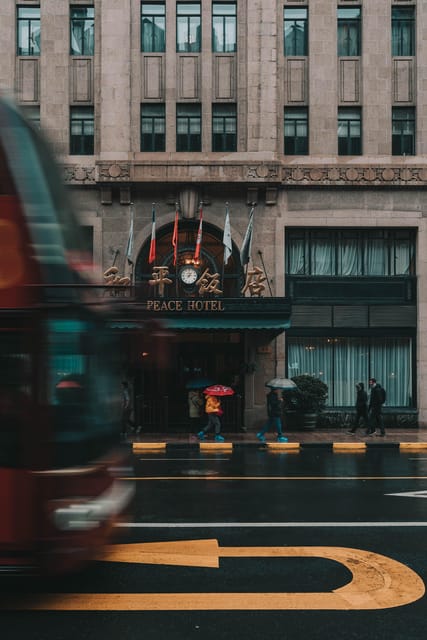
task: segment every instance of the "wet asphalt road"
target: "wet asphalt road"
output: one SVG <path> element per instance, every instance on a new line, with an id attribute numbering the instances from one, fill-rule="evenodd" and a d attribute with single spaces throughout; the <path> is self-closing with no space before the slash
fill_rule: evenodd
<path id="1" fill-rule="evenodd" d="M 351 603 L 351 610 L 316 610 L 316 594 L 328 594 L 352 582 L 352 574 L 342 562 L 320 555 L 279 557 L 280 550 L 306 547 L 347 548 L 379 554 L 415 572 L 425 584 L 427 580 L 427 452 L 400 453 L 398 449 L 379 448 L 361 453 L 335 453 L 318 447 L 294 453 L 272 453 L 259 446 L 212 454 L 184 448 L 155 454 L 134 455 L 137 495 L 130 529 L 120 529 L 122 544 L 171 541 L 212 540 L 220 549 L 219 567 L 189 566 L 184 556 L 181 566 L 149 564 L 104 561 L 95 564 L 83 574 L 55 584 L 57 610 L 37 611 L 26 610 L 1 612 L 2 637 L 50 640 L 122 638 L 128 640 L 199 639 L 311 639 L 341 638 L 419 640 L 427 633 L 427 597 L 421 594 L 410 604 L 366 611 Z M 181 594 L 177 610 L 141 611 L 137 594 Z M 91 608 L 91 594 L 107 594 L 99 611 L 61 611 L 62 593 L 85 594 L 87 609 Z M 41 603 L 53 585 L 2 584 L 2 602 L 22 602 L 22 591 L 38 592 Z M 257 610 L 271 594 L 301 594 L 303 605 L 299 610 L 288 609 L 285 596 L 270 610 Z M 274 557 L 238 556 L 241 549 L 274 547 Z M 122 592 L 135 611 L 110 611 L 110 604 Z M 191 609 L 198 595 L 207 593 L 215 611 Z M 234 593 L 240 593 L 243 610 L 223 611 Z M 426 492 L 410 497 L 387 495 L 405 492 Z"/>

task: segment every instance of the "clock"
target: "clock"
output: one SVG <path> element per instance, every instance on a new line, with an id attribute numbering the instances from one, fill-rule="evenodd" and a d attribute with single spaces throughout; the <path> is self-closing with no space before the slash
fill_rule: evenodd
<path id="1" fill-rule="evenodd" d="M 182 282 L 186 285 L 193 285 L 197 281 L 198 277 L 198 271 L 192 266 L 184 266 L 180 271 L 179 276 Z"/>

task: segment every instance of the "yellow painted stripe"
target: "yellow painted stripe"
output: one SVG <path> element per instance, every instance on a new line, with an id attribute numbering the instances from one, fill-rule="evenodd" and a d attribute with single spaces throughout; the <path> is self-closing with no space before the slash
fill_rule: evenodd
<path id="1" fill-rule="evenodd" d="M 300 449 L 300 444 L 296 442 L 288 442 L 284 443 L 276 442 L 268 442 L 267 445 L 268 449 L 275 450 L 291 450 L 295 451 Z"/>
<path id="2" fill-rule="evenodd" d="M 141 451 L 154 450 L 162 450 L 166 449 L 166 442 L 155 442 L 151 443 L 133 443 L 132 448 L 134 453 L 140 453 Z"/>
<path id="3" fill-rule="evenodd" d="M 334 442 L 333 445 L 333 449 L 334 451 L 339 450 L 365 450 L 366 448 L 366 443 L 364 442 Z"/>
<path id="4" fill-rule="evenodd" d="M 229 442 L 201 442 L 199 445 L 200 450 L 205 453 L 211 451 L 217 450 L 226 451 L 231 451 L 233 448 L 233 444 Z"/>
<path id="5" fill-rule="evenodd" d="M 427 442 L 403 442 L 401 443 L 400 444 L 400 449 L 405 450 L 426 449 L 427 449 Z"/>

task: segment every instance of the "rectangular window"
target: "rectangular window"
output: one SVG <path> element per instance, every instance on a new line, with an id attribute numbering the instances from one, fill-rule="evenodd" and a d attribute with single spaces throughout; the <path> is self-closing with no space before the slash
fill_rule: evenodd
<path id="1" fill-rule="evenodd" d="M 344 8 L 338 7 L 337 11 L 338 21 L 338 56 L 361 56 L 361 11 L 360 7 Z"/>
<path id="2" fill-rule="evenodd" d="M 165 151 L 165 130 L 166 126 L 165 113 L 165 104 L 143 104 L 141 107 L 141 151 L 148 152 Z"/>
<path id="3" fill-rule="evenodd" d="M 212 151 L 217 152 L 233 152 L 237 150 L 237 113 L 235 104 L 213 104 L 212 109 Z"/>
<path id="4" fill-rule="evenodd" d="M 413 406 L 412 393 L 412 340 L 408 337 L 287 337 L 288 350 L 287 359 L 289 377 L 305 374 L 313 375 L 327 384 L 328 388 L 327 407 L 347 407 L 354 406 L 356 389 L 355 385 L 360 381 L 367 381 L 373 375 L 386 390 L 387 396 L 386 406 L 409 407 Z"/>
<path id="5" fill-rule="evenodd" d="M 201 25 L 200 2 L 195 3 L 177 3 L 177 52 L 201 52 Z"/>
<path id="6" fill-rule="evenodd" d="M 356 108 L 351 109 L 347 108 L 342 108 L 338 110 L 338 155 L 361 155 L 362 151 L 361 136 L 361 113 L 360 109 Z"/>
<path id="7" fill-rule="evenodd" d="M 177 121 L 176 147 L 178 152 L 181 151 L 201 151 L 201 106 L 198 104 L 178 104 L 176 117 Z"/>
<path id="8" fill-rule="evenodd" d="M 408 7 L 392 6 L 392 56 L 415 56 L 415 7 Z"/>
<path id="9" fill-rule="evenodd" d="M 320 229 L 291 229 L 286 234 L 286 254 L 287 258 L 286 271 L 287 275 L 348 277 L 355 276 L 390 276 L 415 275 L 415 235 L 412 230 L 404 229 L 399 230 L 369 229 L 324 230 Z"/>
<path id="10" fill-rule="evenodd" d="M 284 56 L 308 56 L 308 8 L 284 8 Z"/>
<path id="11" fill-rule="evenodd" d="M 237 28 L 236 3 L 213 2 L 212 7 L 212 50 L 215 52 L 235 52 L 237 48 Z"/>
<path id="12" fill-rule="evenodd" d="M 146 52 L 165 52 L 165 2 L 155 2 L 150 3 L 144 2 L 141 5 L 141 51 Z"/>
<path id="13" fill-rule="evenodd" d="M 415 108 L 411 107 L 407 108 L 399 107 L 394 107 L 392 110 L 392 155 L 415 155 Z"/>
<path id="14" fill-rule="evenodd" d="M 40 56 L 40 7 L 17 6 L 17 54 L 20 56 Z"/>
<path id="15" fill-rule="evenodd" d="M 94 55 L 94 22 L 95 16 L 93 7 L 71 6 L 70 9 L 70 47 L 71 55 Z"/>
<path id="16" fill-rule="evenodd" d="M 93 107 L 72 107 L 70 113 L 70 155 L 94 155 L 94 112 Z"/>
<path id="17" fill-rule="evenodd" d="M 284 155 L 308 155 L 308 108 L 285 108 L 284 121 Z"/>

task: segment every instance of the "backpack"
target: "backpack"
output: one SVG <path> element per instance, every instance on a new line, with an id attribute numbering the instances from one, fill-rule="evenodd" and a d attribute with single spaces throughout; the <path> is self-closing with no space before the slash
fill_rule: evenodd
<path id="1" fill-rule="evenodd" d="M 380 387 L 379 390 L 379 395 L 381 402 L 381 404 L 384 404 L 386 400 L 386 392 L 384 388 L 382 387 Z"/>

